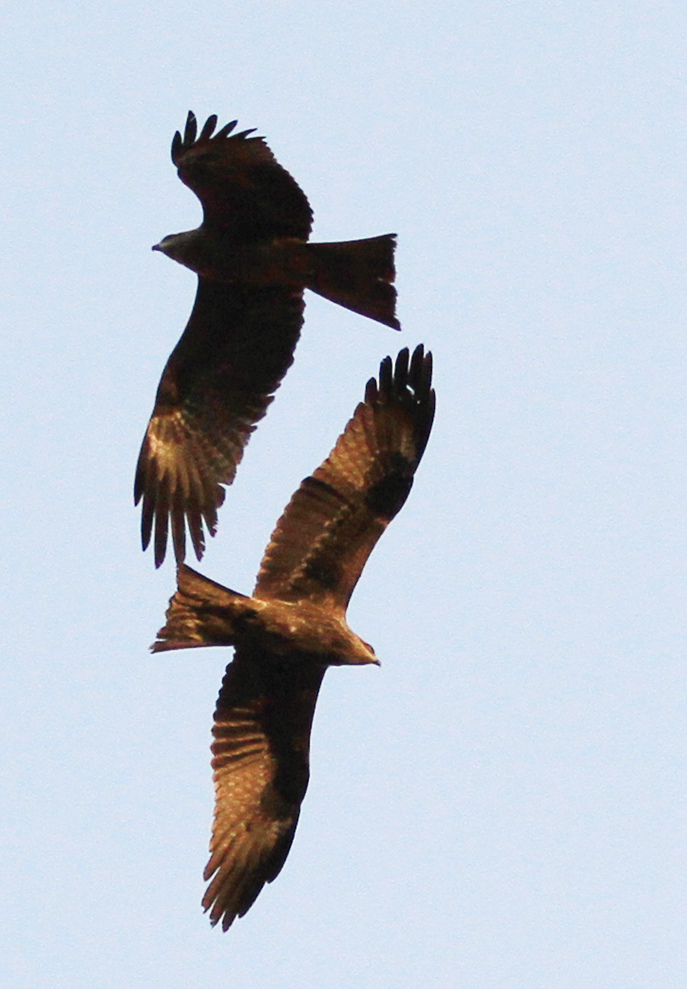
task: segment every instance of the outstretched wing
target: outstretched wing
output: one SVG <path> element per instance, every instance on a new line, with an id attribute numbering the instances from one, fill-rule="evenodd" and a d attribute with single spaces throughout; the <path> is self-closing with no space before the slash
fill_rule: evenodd
<path id="1" fill-rule="evenodd" d="M 225 931 L 237 916 L 244 916 L 266 883 L 276 879 L 290 850 L 309 776 L 309 740 L 316 702 L 325 667 L 296 656 L 281 660 L 241 647 L 227 669 L 215 710 L 212 747 L 216 800 L 210 859 L 203 876 L 211 881 L 201 902 L 213 925 L 221 919 Z"/>
<path id="2" fill-rule="evenodd" d="M 189 112 L 183 136 L 176 131 L 172 144 L 172 158 L 181 179 L 199 198 L 203 207 L 205 225 L 221 227 L 230 238 L 243 241 L 271 239 L 275 237 L 288 236 L 308 240 L 312 223 L 312 213 L 307 198 L 291 175 L 279 165 L 263 138 L 252 135 L 253 129 L 233 134 L 237 121 L 226 125 L 213 135 L 217 120 L 216 114 L 209 117 L 198 136 L 196 117 Z"/>
<path id="3" fill-rule="evenodd" d="M 274 532 L 262 562 L 254 597 L 297 601 L 306 598 L 344 611 L 364 566 L 382 532 L 404 504 L 413 483 L 413 476 L 425 449 L 434 417 L 435 397 L 431 385 L 432 359 L 420 344 L 410 360 L 407 347 L 399 352 L 394 369 L 388 356 L 380 365 L 379 382 L 372 378 L 367 385 L 364 402 L 359 405 L 328 459 L 303 483 L 292 498 Z"/>
<path id="4" fill-rule="evenodd" d="M 303 292 L 285 287 L 261 287 L 221 284 L 200 279 L 191 318 L 164 370 L 138 460 L 134 492 L 136 505 L 142 499 L 142 543 L 145 550 L 154 531 L 155 563 L 159 567 L 165 556 L 170 523 L 177 562 L 184 560 L 186 523 L 199 560 L 205 545 L 203 523 L 214 536 L 218 509 L 226 495 L 221 485 L 231 483 L 244 448 L 257 422 L 262 418 L 292 360 L 303 320 Z"/>

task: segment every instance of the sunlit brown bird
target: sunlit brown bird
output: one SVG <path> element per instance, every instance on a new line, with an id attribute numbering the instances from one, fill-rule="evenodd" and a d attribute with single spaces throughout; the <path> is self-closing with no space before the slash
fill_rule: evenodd
<path id="1" fill-rule="evenodd" d="M 262 562 L 253 596 L 249 598 L 211 581 L 184 565 L 178 568 L 178 589 L 172 599 L 153 651 L 220 645 L 235 647 L 235 655 L 225 674 L 215 711 L 212 748 L 216 798 L 211 854 L 203 877 L 210 882 L 202 902 L 214 926 L 221 918 L 224 931 L 250 908 L 264 885 L 279 874 L 291 846 L 308 781 L 310 732 L 319 689 L 327 666 L 377 663 L 374 651 L 346 623 L 346 607 L 364 566 L 379 537 L 407 499 L 432 426 L 435 400 L 431 383 L 432 361 L 420 344 L 410 362 L 407 348 L 399 353 L 394 369 L 388 356 L 381 364 L 379 380 L 369 380 L 364 397 L 327 460 L 296 491 L 275 529 Z"/>
<path id="2" fill-rule="evenodd" d="M 395 308 L 394 234 L 343 243 L 307 244 L 313 217 L 307 198 L 292 177 L 278 163 L 262 137 L 252 136 L 253 130 L 233 133 L 236 120 L 214 133 L 218 117 L 211 115 L 198 135 L 195 116 L 189 112 L 183 137 L 177 131 L 172 142 L 172 159 L 183 182 L 196 193 L 203 207 L 203 223 L 195 230 L 167 236 L 155 248 L 199 274 L 196 297 L 188 323 L 164 370 L 137 464 L 134 493 L 136 505 L 142 499 L 142 541 L 144 550 L 153 536 L 156 567 L 164 560 L 170 525 L 177 562 L 185 558 L 186 525 L 199 560 L 205 544 L 204 526 L 214 536 L 219 508 L 253 429 L 263 416 L 292 360 L 303 320 L 305 287 L 351 310 L 398 329 Z"/>

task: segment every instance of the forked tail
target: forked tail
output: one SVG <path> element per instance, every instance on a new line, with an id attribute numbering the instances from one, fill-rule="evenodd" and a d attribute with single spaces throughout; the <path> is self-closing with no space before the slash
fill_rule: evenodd
<path id="1" fill-rule="evenodd" d="M 395 277 L 394 255 L 395 245 L 395 234 L 389 234 L 376 237 L 348 242 L 326 243 L 309 243 L 306 248 L 314 273 L 307 287 L 333 302 L 396 329 L 401 329 L 395 314 L 396 291 L 392 283 Z"/>
<path id="2" fill-rule="evenodd" d="M 251 611 L 250 599 L 230 590 L 198 573 L 182 563 L 177 569 L 178 589 L 171 599 L 166 614 L 166 624 L 158 633 L 157 639 L 150 649 L 154 652 L 208 646 L 229 646 L 235 644 L 236 620 Z"/>

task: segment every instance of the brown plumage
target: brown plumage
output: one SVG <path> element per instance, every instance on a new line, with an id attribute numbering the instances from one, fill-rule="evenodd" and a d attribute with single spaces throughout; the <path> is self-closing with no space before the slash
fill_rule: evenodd
<path id="1" fill-rule="evenodd" d="M 249 909 L 265 883 L 272 881 L 281 870 L 291 845 L 308 782 L 310 731 L 320 684 L 328 665 L 377 663 L 374 651 L 347 626 L 346 607 L 367 559 L 384 529 L 405 503 L 430 433 L 434 412 L 434 392 L 431 386 L 432 357 L 419 345 L 410 360 L 407 348 L 399 352 L 394 369 L 390 357 L 381 362 L 379 379 L 368 382 L 364 397 L 327 460 L 300 485 L 279 521 L 264 556 L 252 598 L 220 586 L 183 565 L 178 568 L 178 585 L 153 651 L 213 645 L 235 646 L 235 656 L 226 671 L 215 712 L 212 749 L 216 796 L 214 826 L 205 878 L 211 880 L 202 903 L 214 924 L 221 920 L 225 930 Z"/>
<path id="2" fill-rule="evenodd" d="M 195 115 L 189 113 L 183 137 L 177 131 L 172 142 L 172 159 L 183 182 L 196 193 L 203 207 L 203 223 L 196 230 L 168 236 L 154 247 L 198 273 L 197 293 L 190 319 L 163 372 L 137 465 L 134 494 L 136 505 L 142 499 L 142 541 L 144 550 L 153 537 L 156 567 L 164 560 L 170 525 L 177 562 L 185 558 L 186 526 L 198 560 L 202 557 L 205 543 L 204 526 L 214 536 L 219 508 L 251 434 L 291 364 L 303 321 L 303 292 L 306 287 L 347 308 L 398 329 L 395 309 L 394 234 L 346 243 L 307 244 L 313 218 L 308 200 L 293 178 L 277 162 L 264 140 L 248 131 L 233 133 L 235 121 L 213 134 L 218 118 L 211 116 L 198 135 Z"/>

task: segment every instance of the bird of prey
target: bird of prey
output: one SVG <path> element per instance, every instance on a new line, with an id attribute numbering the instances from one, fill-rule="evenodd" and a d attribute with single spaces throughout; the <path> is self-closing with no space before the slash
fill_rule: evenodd
<path id="1" fill-rule="evenodd" d="M 215 712 L 212 749 L 216 799 L 210 858 L 203 877 L 210 882 L 202 902 L 213 925 L 221 920 L 224 931 L 248 911 L 264 885 L 279 874 L 291 846 L 309 777 L 309 751 L 311 727 L 319 689 L 327 666 L 378 663 L 373 649 L 347 626 L 346 607 L 366 562 L 379 537 L 407 499 L 432 426 L 435 398 L 431 385 L 432 359 L 420 344 L 409 361 L 408 349 L 400 351 L 394 367 L 389 356 L 381 363 L 379 378 L 369 380 L 364 397 L 327 460 L 296 491 L 279 521 L 262 560 L 253 597 L 244 596 L 207 579 L 185 565 L 178 567 L 178 589 L 172 598 L 153 651 L 206 646 L 235 646 L 235 655 L 225 673 Z"/>
<path id="2" fill-rule="evenodd" d="M 177 563 L 185 558 L 186 525 L 199 560 L 205 545 L 204 526 L 214 536 L 219 508 L 253 429 L 264 414 L 291 363 L 303 320 L 305 287 L 351 310 L 399 330 L 395 314 L 394 261 L 395 234 L 341 243 L 308 243 L 313 218 L 309 202 L 293 178 L 277 162 L 264 140 L 251 130 L 234 133 L 235 121 L 215 131 L 217 116 L 211 116 L 198 134 L 195 115 L 189 113 L 183 136 L 177 131 L 172 142 L 172 158 L 182 182 L 198 196 L 203 208 L 203 223 L 195 230 L 167 236 L 154 248 L 198 273 L 197 295 L 187 326 L 164 369 L 137 464 L 134 493 L 136 505 L 142 500 L 142 544 L 146 549 L 154 532 L 155 565 L 159 567 L 165 556 L 170 525 Z"/>

